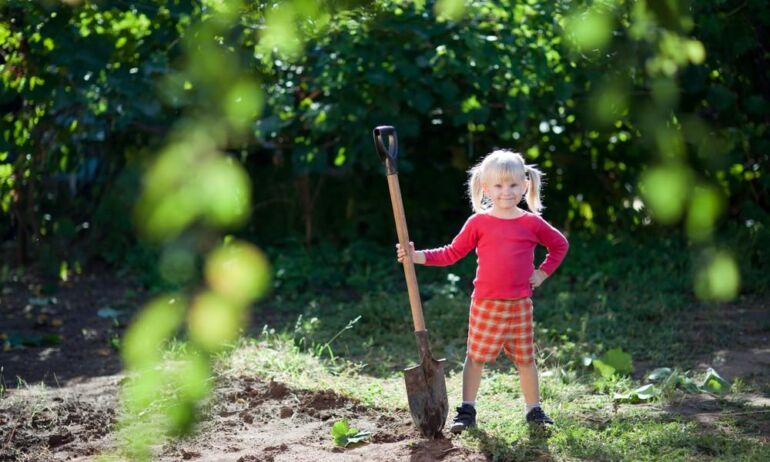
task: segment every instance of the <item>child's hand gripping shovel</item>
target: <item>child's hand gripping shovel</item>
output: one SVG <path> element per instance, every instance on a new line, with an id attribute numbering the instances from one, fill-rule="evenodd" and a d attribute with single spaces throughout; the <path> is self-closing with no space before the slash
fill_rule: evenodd
<path id="1" fill-rule="evenodd" d="M 443 428 L 447 417 L 448 405 L 443 360 L 437 360 L 432 357 L 429 345 L 414 266 L 411 256 L 408 252 L 403 262 L 420 361 L 419 365 L 404 370 L 407 395 L 413 421 L 423 436 L 432 438 L 438 436 Z M 386 168 L 390 194 L 400 246 L 405 249 L 410 249 L 410 244 L 398 179 L 397 170 L 398 143 L 396 130 L 390 126 L 380 126 L 373 130 L 375 147 Z M 384 137 L 388 138 L 387 149 L 383 141 Z"/>

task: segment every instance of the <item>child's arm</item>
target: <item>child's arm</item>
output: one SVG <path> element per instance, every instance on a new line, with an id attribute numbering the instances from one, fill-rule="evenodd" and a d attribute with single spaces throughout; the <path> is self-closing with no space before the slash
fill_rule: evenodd
<path id="1" fill-rule="evenodd" d="M 477 233 L 471 221 L 473 217 L 471 217 L 465 224 L 459 233 L 454 239 L 451 244 L 438 248 L 419 251 L 416 251 L 412 242 L 410 242 L 410 251 L 413 263 L 434 266 L 448 266 L 456 262 L 467 255 L 477 244 Z M 396 247 L 397 251 L 398 261 L 402 262 L 407 252 L 397 244 Z"/>
<path id="2" fill-rule="evenodd" d="M 429 266 L 448 266 L 455 263 L 464 257 L 475 248 L 478 242 L 478 234 L 474 220 L 475 215 L 468 219 L 461 230 L 449 245 L 438 248 L 426 250 L 422 251 L 425 259 L 425 264 Z"/>
<path id="3" fill-rule="evenodd" d="M 529 282 L 532 288 L 536 288 L 540 286 L 545 280 L 548 276 L 548 274 L 541 270 L 537 268 L 530 277 Z"/>
<path id="4" fill-rule="evenodd" d="M 569 248 L 569 243 L 562 233 L 545 221 L 542 218 L 536 229 L 536 235 L 539 243 L 546 247 L 548 252 L 544 260 L 532 277 L 540 280 L 533 281 L 531 277 L 530 282 L 536 287 L 556 270 L 562 262 Z M 534 285 L 536 281 L 538 284 Z"/>
<path id="5" fill-rule="evenodd" d="M 422 251 L 415 251 L 414 244 L 413 242 L 410 242 L 410 249 L 411 258 L 414 264 L 425 264 L 426 260 L 425 253 Z M 396 244 L 398 262 L 401 263 L 406 255 L 406 251 L 401 248 L 400 244 Z"/>

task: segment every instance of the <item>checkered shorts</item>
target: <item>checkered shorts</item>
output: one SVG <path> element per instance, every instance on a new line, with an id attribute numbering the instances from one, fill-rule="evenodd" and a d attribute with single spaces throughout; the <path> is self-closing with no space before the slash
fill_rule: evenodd
<path id="1" fill-rule="evenodd" d="M 518 364 L 524 365 L 533 364 L 534 358 L 532 312 L 532 302 L 530 298 L 523 298 L 511 300 L 491 300 L 473 299 L 470 307 L 469 326 L 467 345 L 467 356 L 477 362 L 494 362 L 502 349 L 511 360 Z"/>

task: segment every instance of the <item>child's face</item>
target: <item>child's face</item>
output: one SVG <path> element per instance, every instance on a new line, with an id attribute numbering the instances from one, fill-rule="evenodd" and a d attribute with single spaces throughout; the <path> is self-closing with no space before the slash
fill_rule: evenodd
<path id="1" fill-rule="evenodd" d="M 523 175 L 510 176 L 494 178 L 483 184 L 483 190 L 485 195 L 491 199 L 494 209 L 501 210 L 509 210 L 517 207 L 527 190 L 527 178 Z"/>

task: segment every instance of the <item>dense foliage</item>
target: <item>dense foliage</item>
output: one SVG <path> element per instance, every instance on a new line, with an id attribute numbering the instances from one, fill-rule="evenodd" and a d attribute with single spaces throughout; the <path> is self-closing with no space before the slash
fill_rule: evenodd
<path id="1" fill-rule="evenodd" d="M 767 163 L 767 29 L 770 19 L 762 1 L 679 3 L 676 10 L 667 10 L 669 2 L 469 2 L 458 20 L 436 20 L 430 2 L 385 1 L 302 24 L 310 38 L 305 45 L 289 36 L 275 38 L 276 50 L 257 43 L 255 32 L 264 22 L 264 3 L 239 10 L 237 19 L 206 41 L 195 42 L 203 58 L 198 62 L 184 62 L 190 34 L 203 34 L 191 24 L 219 20 L 204 3 L 163 1 L 134 3 L 85 3 L 77 7 L 57 3 L 6 2 L 2 9 L 2 169 L 0 173 L 4 238 L 14 237 L 22 256 L 51 254 L 61 260 L 73 241 L 111 236 L 106 247 L 116 247 L 131 236 L 130 218 L 115 220 L 110 208 L 131 206 L 137 195 L 137 172 L 183 113 L 245 120 L 245 136 L 230 139 L 227 148 L 243 162 L 255 182 L 255 213 L 249 231 L 264 242 L 275 242 L 291 231 L 310 239 L 390 239 L 389 214 L 379 184 L 379 167 L 371 149 L 370 129 L 377 124 L 391 123 L 401 131 L 407 207 L 423 234 L 434 239 L 450 235 L 465 213 L 462 185 L 466 168 L 495 146 L 519 149 L 548 172 L 546 202 L 549 218 L 565 228 L 627 229 L 644 225 L 649 211 L 640 207 L 639 178 L 651 164 L 660 162 L 672 172 L 676 187 L 665 189 L 674 210 L 662 210 L 663 221 L 675 221 L 690 200 L 696 209 L 726 210 L 728 217 L 765 221 L 768 204 L 768 181 L 759 167 Z M 658 175 L 649 182 L 654 191 L 671 184 L 671 175 Z M 212 73 L 237 84 L 235 89 L 205 80 Z M 244 96 L 252 102 L 245 108 L 227 102 Z M 612 41 L 602 37 L 602 27 L 612 27 Z M 600 31 L 580 38 L 581 27 Z M 423 188 L 424 178 L 431 178 L 431 188 Z"/>

